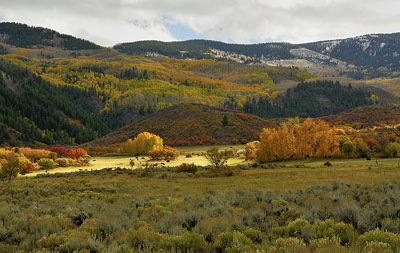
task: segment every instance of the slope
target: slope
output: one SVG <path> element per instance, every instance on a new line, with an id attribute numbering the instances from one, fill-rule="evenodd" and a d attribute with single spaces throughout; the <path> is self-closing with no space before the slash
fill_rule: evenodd
<path id="1" fill-rule="evenodd" d="M 282 119 L 266 120 L 250 115 L 231 110 L 195 104 L 180 104 L 166 108 L 148 116 L 138 122 L 133 123 L 89 144 L 92 145 L 107 145 L 124 142 L 128 139 L 133 138 L 138 134 L 142 132 L 147 131 L 157 134 L 163 138 L 165 144 L 175 146 L 184 145 L 229 144 L 245 143 L 257 139 L 262 128 L 276 126 L 282 121 Z"/>
<path id="2" fill-rule="evenodd" d="M 326 121 L 338 125 L 344 125 L 342 124 L 352 125 L 356 123 L 361 125 L 363 127 L 369 127 L 382 125 L 398 125 L 400 122 L 400 108 L 397 106 L 370 106 L 366 107 L 361 107 L 357 108 L 334 115 L 325 116 L 320 118 Z"/>

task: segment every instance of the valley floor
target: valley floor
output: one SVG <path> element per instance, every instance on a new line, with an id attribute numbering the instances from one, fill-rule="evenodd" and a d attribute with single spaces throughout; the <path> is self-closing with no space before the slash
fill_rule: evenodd
<path id="1" fill-rule="evenodd" d="M 247 169 L 234 176 L 213 175 L 202 168 L 195 173 L 178 173 L 164 169 L 136 170 L 109 169 L 42 175 L 35 177 L 20 177 L 13 181 L 0 184 L 0 229 L 0 252 L 32 251 L 49 252 L 184 252 L 225 252 L 235 248 L 237 252 L 400 252 L 400 237 L 398 204 L 400 200 L 400 172 L 399 159 L 381 159 L 377 162 L 363 159 L 330 159 L 331 167 L 324 166 L 327 160 L 309 160 L 282 162 L 270 165 L 270 169 L 256 168 Z M 131 158 L 125 157 L 95 158 L 97 164 L 122 166 Z"/>
<path id="2" fill-rule="evenodd" d="M 300 189 L 304 188 L 310 185 L 323 184 L 329 184 L 335 181 L 350 183 L 370 184 L 384 180 L 400 180 L 400 159 L 379 159 L 377 163 L 375 160 L 357 159 L 326 159 L 324 160 L 307 160 L 280 162 L 272 164 L 275 168 L 271 169 L 255 168 L 247 170 L 243 170 L 239 176 L 227 177 L 196 177 L 191 174 L 167 172 L 156 172 L 150 177 L 130 177 L 122 178 L 118 177 L 118 181 L 131 184 L 142 185 L 141 190 L 135 193 L 135 196 L 161 194 L 168 192 L 185 193 L 197 195 L 206 190 L 211 190 L 221 192 L 225 192 L 233 188 L 246 190 L 254 188 L 262 190 L 277 190 Z M 63 173 L 84 171 L 99 170 L 106 168 L 130 168 L 129 163 L 130 157 L 97 157 L 90 167 L 81 167 L 59 168 L 48 172 L 40 171 L 30 174 L 29 177 L 39 174 L 46 174 Z M 180 158 L 165 166 L 179 166 L 182 162 L 193 163 L 197 165 L 207 165 L 206 159 L 201 156 L 197 156 L 190 158 L 181 155 Z M 108 180 L 115 181 L 114 175 L 108 178 L 93 176 L 85 176 L 85 180 L 89 180 L 90 184 L 105 184 Z M 229 159 L 229 165 L 249 164 L 238 158 Z M 328 161 L 331 163 L 331 168 L 323 165 Z M 162 178 L 161 175 L 167 173 L 168 177 Z"/>
<path id="3" fill-rule="evenodd" d="M 202 156 L 199 155 L 212 147 L 216 147 L 222 150 L 228 149 L 232 147 L 237 148 L 241 151 L 244 151 L 244 145 L 220 145 L 218 146 L 199 146 L 179 147 L 178 149 L 181 154 L 177 159 L 169 162 L 163 161 L 152 161 L 146 156 L 141 156 L 136 159 L 135 157 L 123 156 L 95 157 L 92 158 L 89 165 L 85 166 L 73 167 L 59 167 L 48 171 L 40 170 L 34 172 L 26 175 L 26 176 L 30 177 L 35 176 L 39 174 L 46 174 L 74 172 L 82 170 L 97 170 L 105 168 L 131 168 L 130 161 L 132 158 L 135 162 L 135 166 L 133 166 L 133 169 L 144 168 L 146 163 L 150 164 L 158 164 L 158 166 L 164 166 L 173 167 L 178 166 L 184 163 L 194 164 L 198 166 L 206 166 L 210 163 Z M 243 159 L 235 158 L 229 159 L 228 165 L 248 164 L 248 162 L 243 162 Z M 187 154 L 191 154 L 191 157 L 186 157 Z"/>

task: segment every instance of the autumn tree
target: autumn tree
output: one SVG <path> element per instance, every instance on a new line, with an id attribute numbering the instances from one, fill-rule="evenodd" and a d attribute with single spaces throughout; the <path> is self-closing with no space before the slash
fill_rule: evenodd
<path id="1" fill-rule="evenodd" d="M 280 128 L 264 128 L 260 136 L 260 147 L 258 151 L 258 158 L 261 162 L 278 161 L 294 159 L 301 159 L 317 157 L 332 157 L 340 155 L 339 144 L 335 129 L 330 127 L 326 122 L 319 120 L 313 120 L 308 118 L 301 124 L 293 120 L 283 123 Z"/>
<path id="2" fill-rule="evenodd" d="M 228 150 L 221 151 L 220 152 L 218 148 L 212 148 L 208 150 L 207 150 L 204 156 L 211 164 L 217 168 L 220 168 L 224 166 L 228 159 L 232 157 L 232 151 Z"/>
<path id="3" fill-rule="evenodd" d="M 7 157 L 7 161 L 6 163 L 2 165 L 0 172 L 0 179 L 4 180 L 8 180 L 9 182 L 19 174 L 23 165 L 15 154 L 11 154 Z"/>
<path id="4" fill-rule="evenodd" d="M 147 155 L 149 151 L 155 150 L 159 150 L 163 149 L 163 140 L 161 137 L 148 132 L 141 132 L 134 140 L 128 139 L 127 141 L 124 145 L 124 150 L 130 155 Z"/>
<path id="5" fill-rule="evenodd" d="M 258 141 L 252 141 L 254 142 L 247 143 L 245 147 L 245 151 L 246 161 L 251 160 L 256 160 L 257 158 L 257 151 L 259 148 L 260 142 Z"/>

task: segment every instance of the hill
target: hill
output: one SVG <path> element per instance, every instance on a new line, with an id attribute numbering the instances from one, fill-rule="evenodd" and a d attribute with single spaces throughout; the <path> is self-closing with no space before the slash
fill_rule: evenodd
<path id="1" fill-rule="evenodd" d="M 166 108 L 147 116 L 141 120 L 119 129 L 112 133 L 91 143 L 93 145 L 107 145 L 124 142 L 129 138 L 133 139 L 138 134 L 145 131 L 149 131 L 162 137 L 166 145 L 192 145 L 215 144 L 232 144 L 245 143 L 257 139 L 262 128 L 276 126 L 283 120 L 278 119 L 272 120 L 264 120 L 255 116 L 227 109 L 195 104 L 180 104 Z M 224 116 L 226 119 L 224 125 Z"/>
<path id="2" fill-rule="evenodd" d="M 338 125 L 352 125 L 355 123 L 361 124 L 362 127 L 370 127 L 379 125 L 383 124 L 392 125 L 396 125 L 400 123 L 400 108 L 396 106 L 370 106 L 364 107 L 355 108 L 351 110 L 339 113 L 340 114 L 326 116 L 320 118 L 326 121 Z"/>
<path id="3" fill-rule="evenodd" d="M 365 68 L 373 68 L 377 69 L 383 67 L 392 70 L 400 70 L 400 33 L 395 33 L 391 34 L 376 34 L 360 36 L 351 38 L 300 44 L 278 43 L 266 43 L 246 45 L 224 43 L 220 42 L 205 40 L 192 40 L 180 42 L 145 41 L 119 44 L 113 47 L 122 52 L 132 54 L 137 54 L 156 53 L 172 57 L 185 58 L 223 58 L 243 62 L 267 62 L 271 60 L 305 59 L 311 62 L 326 65 L 352 64 L 352 65 Z"/>
<path id="4" fill-rule="evenodd" d="M 33 27 L 23 24 L 6 22 L 2 22 L 0 25 L 0 42 L 22 48 L 30 48 L 36 46 L 45 46 L 65 48 L 65 49 L 72 50 L 101 49 L 101 47 L 93 43 L 86 40 L 76 38 L 72 36 L 58 33 L 58 32 L 45 28 L 37 27 Z"/>

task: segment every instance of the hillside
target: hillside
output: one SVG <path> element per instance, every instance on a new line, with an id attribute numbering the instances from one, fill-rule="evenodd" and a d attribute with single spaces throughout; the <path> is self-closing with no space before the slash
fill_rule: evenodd
<path id="1" fill-rule="evenodd" d="M 138 42 L 117 44 L 114 48 L 122 52 L 137 55 L 149 53 L 156 53 L 172 57 L 187 58 L 223 58 L 241 62 L 267 62 L 271 60 L 305 59 L 311 62 L 326 65 L 351 64 L 355 66 L 367 68 L 371 67 L 377 69 L 383 67 L 392 70 L 400 70 L 400 33 L 395 33 L 391 34 L 377 34 L 361 36 L 351 38 L 300 44 L 278 43 L 266 43 L 246 45 L 231 44 L 205 40 L 192 40 L 181 42 L 144 41 Z"/>
<path id="2" fill-rule="evenodd" d="M 50 83 L 44 80 L 40 77 L 18 66 L 0 62 L 0 144 L 16 145 L 21 142 L 25 143 L 64 144 L 77 144 L 87 142 L 93 139 L 108 133 L 111 130 L 121 126 L 117 123 L 121 121 L 117 113 L 101 112 L 98 107 L 99 101 L 93 100 L 93 94 L 74 87 L 62 86 L 58 86 Z"/>
<path id="3" fill-rule="evenodd" d="M 137 122 L 133 123 L 91 143 L 93 145 L 107 145 L 124 142 L 129 138 L 133 139 L 138 134 L 144 131 L 149 131 L 162 137 L 166 145 L 192 145 L 215 144 L 232 144 L 245 143 L 257 139 L 262 128 L 276 126 L 283 120 L 264 120 L 255 116 L 221 108 L 212 107 L 203 105 L 191 104 L 181 104 L 169 107 L 152 114 Z M 226 117 L 226 122 L 224 126 L 224 117 Z"/>
<path id="4" fill-rule="evenodd" d="M 400 123 L 400 108 L 396 106 L 370 106 L 366 107 L 361 107 L 357 108 L 334 115 L 325 116 L 320 118 L 333 124 L 340 125 L 344 124 L 353 125 L 354 123 L 358 123 L 364 126 L 369 127 L 383 124 L 392 125 L 396 125 Z"/>
<path id="5" fill-rule="evenodd" d="M 30 48 L 36 46 L 45 46 L 65 48 L 65 49 L 72 50 L 98 49 L 101 47 L 89 41 L 79 39 L 69 35 L 61 34 L 55 31 L 45 28 L 37 27 L 33 27 L 23 24 L 6 22 L 2 22 L 0 25 L 0 42 L 11 45 L 16 47 L 25 48 Z"/>
<path id="6" fill-rule="evenodd" d="M 318 80 L 313 82 L 303 82 L 296 85 L 295 87 L 287 89 L 285 93 L 281 93 L 277 97 L 273 98 L 262 97 L 258 98 L 248 98 L 244 104 L 240 106 L 232 99 L 225 104 L 225 107 L 238 110 L 265 118 L 294 117 L 319 117 L 339 113 L 357 107 L 375 104 L 384 105 L 400 105 L 400 99 L 380 89 L 364 85 L 358 85 L 353 87 L 351 84 L 346 85 L 342 85 L 337 81 Z"/>

